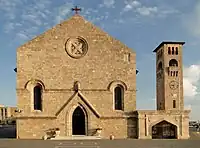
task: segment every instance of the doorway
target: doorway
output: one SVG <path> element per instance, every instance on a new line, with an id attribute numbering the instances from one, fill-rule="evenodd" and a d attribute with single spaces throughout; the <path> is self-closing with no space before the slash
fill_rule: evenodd
<path id="1" fill-rule="evenodd" d="M 74 111 L 72 117 L 72 135 L 86 135 L 85 122 L 86 118 L 85 120 L 85 116 L 84 112 L 81 107 L 78 106 Z"/>
<path id="2" fill-rule="evenodd" d="M 164 120 L 165 121 L 162 121 L 158 123 L 152 127 L 152 139 L 177 139 L 177 126 L 174 125 Z"/>

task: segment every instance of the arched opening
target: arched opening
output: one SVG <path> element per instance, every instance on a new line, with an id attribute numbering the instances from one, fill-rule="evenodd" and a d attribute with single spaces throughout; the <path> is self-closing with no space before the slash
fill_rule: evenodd
<path id="1" fill-rule="evenodd" d="M 168 54 L 171 55 L 171 49 L 172 48 L 168 47 Z"/>
<path id="2" fill-rule="evenodd" d="M 116 87 L 115 86 L 114 92 L 114 96 L 115 100 L 114 98 L 115 104 L 115 110 L 123 110 L 123 96 L 124 94 L 123 87 L 119 85 Z"/>
<path id="3" fill-rule="evenodd" d="M 177 139 L 177 126 L 174 125 L 164 120 L 163 120 L 152 127 L 152 139 Z"/>
<path id="4" fill-rule="evenodd" d="M 169 66 L 173 66 L 178 67 L 178 63 L 177 60 L 173 59 L 172 58 L 169 62 Z"/>
<path id="5" fill-rule="evenodd" d="M 78 106 L 74 111 L 72 117 L 72 135 L 86 135 L 85 123 L 86 119 L 84 112 L 81 107 Z"/>
<path id="6" fill-rule="evenodd" d="M 158 65 L 158 71 L 162 70 L 163 68 L 162 63 L 161 61 Z"/>
<path id="7" fill-rule="evenodd" d="M 34 110 L 42 110 L 42 86 L 40 85 L 36 85 L 34 88 Z"/>

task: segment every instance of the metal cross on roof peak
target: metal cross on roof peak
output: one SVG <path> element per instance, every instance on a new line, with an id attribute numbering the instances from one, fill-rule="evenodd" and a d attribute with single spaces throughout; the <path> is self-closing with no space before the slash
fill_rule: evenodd
<path id="1" fill-rule="evenodd" d="M 78 14 L 78 11 L 81 11 L 81 8 L 78 8 L 76 5 L 75 8 L 72 8 L 72 11 L 75 11 L 75 14 Z"/>

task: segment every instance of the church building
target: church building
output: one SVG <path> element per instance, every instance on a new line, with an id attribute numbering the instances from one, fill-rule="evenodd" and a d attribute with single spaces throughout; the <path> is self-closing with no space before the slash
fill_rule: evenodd
<path id="1" fill-rule="evenodd" d="M 136 110 L 136 53 L 118 40 L 112 37 L 102 30 L 86 20 L 81 16 L 77 14 L 69 19 L 59 24 L 28 42 L 21 46 L 17 50 L 17 67 L 16 71 L 17 79 L 17 105 L 18 111 L 17 116 L 17 138 L 24 139 L 42 139 L 46 130 L 53 128 L 59 128 L 61 137 L 77 137 L 75 136 L 96 137 L 97 131 L 101 130 L 100 138 L 107 139 L 112 135 L 117 139 L 125 139 L 129 138 L 138 139 L 153 139 L 157 138 L 178 139 L 189 139 L 189 110 L 184 110 L 183 83 L 182 54 L 182 50 L 184 42 L 162 42 L 154 51 L 156 55 L 157 110 Z"/>

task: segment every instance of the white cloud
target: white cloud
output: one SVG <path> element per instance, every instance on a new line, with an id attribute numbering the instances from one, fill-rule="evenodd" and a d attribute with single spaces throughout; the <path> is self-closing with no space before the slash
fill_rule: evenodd
<path id="1" fill-rule="evenodd" d="M 142 6 L 144 7 L 140 7 L 135 10 L 141 15 L 146 16 L 152 15 L 150 14 L 155 13 L 158 11 L 157 7 L 148 7 Z"/>
<path id="2" fill-rule="evenodd" d="M 195 36 L 198 36 L 199 38 L 200 32 L 200 1 L 198 1 L 195 6 L 193 11 L 189 14 L 185 15 L 183 15 L 183 25 L 185 26 L 189 33 Z"/>
<path id="3" fill-rule="evenodd" d="M 198 93 L 199 95 L 198 88 L 198 83 L 200 80 L 200 65 L 192 65 L 188 67 L 184 67 L 184 76 L 183 80 L 184 90 L 184 96 L 192 98 L 196 96 Z"/>
<path id="4" fill-rule="evenodd" d="M 141 16 L 151 16 L 164 17 L 171 14 L 177 13 L 178 11 L 173 9 L 172 7 L 168 8 L 168 7 L 157 6 L 153 5 L 155 6 L 149 6 L 145 5 L 139 1 L 137 0 L 126 0 L 124 3 L 125 5 L 123 9 L 120 14 L 123 14 L 130 11 L 140 15 Z"/>
<path id="5" fill-rule="evenodd" d="M 16 34 L 17 37 L 24 41 L 28 40 L 29 38 L 25 33 L 21 32 L 20 32 Z"/>
<path id="6" fill-rule="evenodd" d="M 18 39 L 26 40 L 31 37 L 38 33 L 38 29 L 46 25 L 48 25 L 44 23 L 50 21 L 48 20 L 51 16 L 51 12 L 49 11 L 51 3 L 51 0 L 34 0 L 30 3 L 29 1 L 25 0 L 0 0 L 0 12 L 4 12 L 2 16 L 6 18 L 5 22 L 4 23 L 3 31 L 6 33 L 10 33 L 15 34 Z M 26 33 L 21 32 L 22 29 Z"/>
<path id="7" fill-rule="evenodd" d="M 121 13 L 122 14 L 125 12 L 132 11 L 137 13 L 143 16 L 148 16 L 152 14 L 152 13 L 156 13 L 158 11 L 157 7 L 153 6 L 155 7 L 151 7 L 145 6 L 140 2 L 136 0 L 131 0 L 123 2 L 125 3 L 125 7 L 123 9 Z"/>
<path id="8" fill-rule="evenodd" d="M 114 8 L 115 6 L 114 7 L 115 3 L 115 0 L 103 0 L 103 3 L 98 6 L 101 7 Z"/>
<path id="9" fill-rule="evenodd" d="M 138 1 L 134 0 L 132 1 L 125 1 L 124 4 L 125 2 L 125 6 L 123 10 L 124 11 L 128 11 L 136 7 L 140 7 L 141 5 L 142 4 Z"/>

